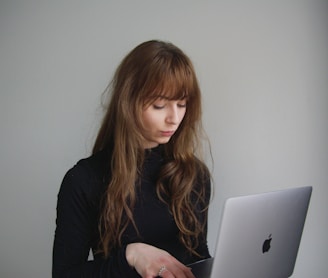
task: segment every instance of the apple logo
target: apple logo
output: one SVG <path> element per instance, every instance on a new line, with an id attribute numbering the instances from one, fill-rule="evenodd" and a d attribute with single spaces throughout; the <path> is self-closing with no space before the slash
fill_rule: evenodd
<path id="1" fill-rule="evenodd" d="M 264 241 L 262 248 L 262 253 L 268 252 L 271 247 L 270 243 L 271 245 L 272 235 L 271 233 L 268 238 Z"/>

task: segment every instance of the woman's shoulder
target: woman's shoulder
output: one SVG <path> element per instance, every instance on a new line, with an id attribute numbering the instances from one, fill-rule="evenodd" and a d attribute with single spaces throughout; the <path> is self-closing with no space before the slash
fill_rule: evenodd
<path id="1" fill-rule="evenodd" d="M 211 176 L 209 169 L 204 161 L 201 160 L 196 157 L 195 158 L 196 166 L 198 179 L 203 179 L 208 180 L 212 177 Z"/>
<path id="2" fill-rule="evenodd" d="M 89 194 L 93 193 L 97 194 L 98 192 L 102 191 L 104 187 L 108 181 L 109 171 L 110 170 L 108 166 L 109 164 L 108 151 L 100 151 L 86 158 L 80 160 L 71 168 L 67 171 L 64 177 L 61 187 L 61 191 L 68 191 L 77 194 Z"/>
<path id="3" fill-rule="evenodd" d="M 206 164 L 202 161 L 198 159 L 196 159 L 197 169 L 197 179 L 196 177 L 197 182 L 195 184 L 195 190 L 198 192 L 203 192 L 205 195 L 207 200 L 208 199 L 209 199 L 211 194 L 212 188 L 211 184 L 212 178 L 211 173 L 209 169 Z"/>
<path id="4" fill-rule="evenodd" d="M 111 159 L 109 151 L 105 150 L 104 150 L 97 152 L 86 158 L 79 160 L 76 164 L 72 169 L 73 169 L 79 172 L 82 172 L 93 177 L 98 177 L 103 178 L 102 176 L 109 170 L 110 160 Z"/>

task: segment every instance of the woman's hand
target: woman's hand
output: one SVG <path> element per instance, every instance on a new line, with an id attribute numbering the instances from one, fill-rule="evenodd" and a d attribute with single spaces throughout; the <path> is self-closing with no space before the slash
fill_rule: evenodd
<path id="1" fill-rule="evenodd" d="M 126 251 L 126 257 L 128 262 L 130 266 L 135 268 L 138 273 L 144 278 L 153 278 L 159 276 L 165 278 L 195 278 L 190 269 L 184 265 L 172 256 L 167 252 L 161 249 L 159 249 L 153 246 L 141 243 L 132 243 L 127 246 Z"/>

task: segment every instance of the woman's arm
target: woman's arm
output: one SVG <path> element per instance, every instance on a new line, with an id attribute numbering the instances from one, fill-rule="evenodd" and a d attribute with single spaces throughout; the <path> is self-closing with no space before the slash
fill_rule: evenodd
<path id="1" fill-rule="evenodd" d="M 212 191 L 211 184 L 211 176 L 206 166 L 202 166 L 206 168 L 205 169 L 204 176 L 199 176 L 196 188 L 197 191 L 201 191 L 203 188 L 205 191 L 204 198 L 204 202 L 202 202 L 198 203 L 197 208 L 197 215 L 200 222 L 204 227 L 203 233 L 201 234 L 200 235 L 198 239 L 199 245 L 197 249 L 197 253 L 201 255 L 201 259 L 203 259 L 211 257 L 208 248 L 207 240 L 208 224 L 208 208 L 210 203 Z"/>
<path id="2" fill-rule="evenodd" d="M 129 265 L 135 268 L 140 275 L 144 278 L 150 278 L 157 277 L 162 267 L 161 277 L 168 278 L 172 278 L 176 277 L 183 278 L 195 278 L 190 269 L 180 262 L 167 252 L 163 250 L 157 248 L 153 246 L 142 243 L 132 243 L 127 246 L 126 251 L 126 255 Z"/>
<path id="3" fill-rule="evenodd" d="M 134 269 L 130 267 L 126 260 L 125 251 L 126 247 L 123 247 L 112 255 L 107 259 L 97 259 L 93 261 L 88 261 L 88 257 L 90 248 L 95 245 L 95 240 L 97 240 L 98 215 L 94 203 L 94 188 L 91 186 L 98 186 L 94 182 L 95 178 L 90 168 L 84 167 L 85 165 L 78 164 L 66 174 L 63 180 L 58 196 L 56 227 L 53 251 L 53 265 L 52 274 L 53 278 L 66 277 L 104 277 L 108 278 L 115 277 L 140 277 Z"/>

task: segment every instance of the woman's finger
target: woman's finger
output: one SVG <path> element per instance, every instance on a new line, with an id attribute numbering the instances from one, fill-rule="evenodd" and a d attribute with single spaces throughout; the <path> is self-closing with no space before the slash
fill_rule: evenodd
<path id="1" fill-rule="evenodd" d="M 173 277 L 180 278 L 195 278 L 195 277 L 191 271 L 191 269 L 183 265 L 182 266 L 177 264 L 173 264 L 168 267 L 162 268 L 161 267 L 161 271 L 158 273 L 161 275 L 157 275 L 160 277 L 167 278 Z M 172 276 L 170 275 L 171 273 L 172 275 Z"/>

